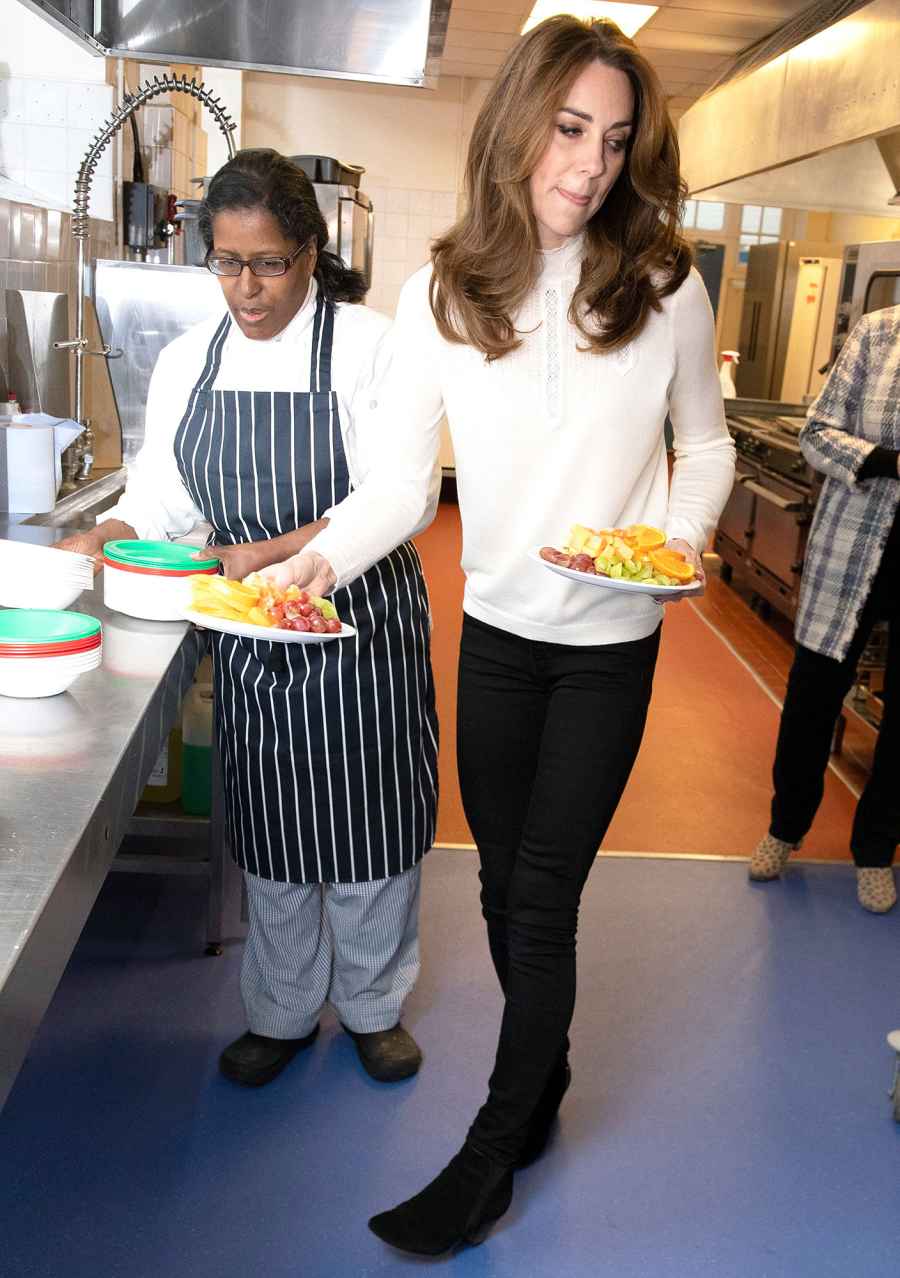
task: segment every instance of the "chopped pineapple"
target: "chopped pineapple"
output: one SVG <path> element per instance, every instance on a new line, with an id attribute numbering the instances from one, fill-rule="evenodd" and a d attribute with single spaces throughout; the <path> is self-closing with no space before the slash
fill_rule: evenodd
<path id="1" fill-rule="evenodd" d="M 575 554 L 582 553 L 589 538 L 596 535 L 591 528 L 578 524 L 574 524 L 570 530 L 566 549 L 567 553 Z"/>

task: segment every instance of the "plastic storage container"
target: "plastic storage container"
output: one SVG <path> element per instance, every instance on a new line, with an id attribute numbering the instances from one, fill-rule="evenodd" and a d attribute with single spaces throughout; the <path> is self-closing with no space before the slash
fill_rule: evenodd
<path id="1" fill-rule="evenodd" d="M 163 541 L 119 540 L 105 543 L 103 550 L 104 578 L 104 602 L 109 609 L 137 618 L 163 621 L 182 620 L 190 602 L 190 577 L 197 574 L 216 574 L 220 561 L 214 557 L 195 560 L 196 547 Z"/>
<path id="2" fill-rule="evenodd" d="M 198 671 L 197 678 L 184 700 L 182 716 L 182 752 L 183 756 L 182 805 L 186 813 L 198 816 L 209 816 L 211 809 L 211 793 L 213 730 L 213 692 L 211 680 L 211 666 L 205 657 Z"/>

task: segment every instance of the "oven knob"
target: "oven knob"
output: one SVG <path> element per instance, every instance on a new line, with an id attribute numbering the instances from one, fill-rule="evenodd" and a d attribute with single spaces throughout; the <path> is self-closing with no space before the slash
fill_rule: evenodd
<path id="1" fill-rule="evenodd" d="M 795 460 L 792 466 L 792 472 L 796 474 L 804 473 L 806 468 L 806 463 L 804 459 L 800 458 L 800 459 Z"/>

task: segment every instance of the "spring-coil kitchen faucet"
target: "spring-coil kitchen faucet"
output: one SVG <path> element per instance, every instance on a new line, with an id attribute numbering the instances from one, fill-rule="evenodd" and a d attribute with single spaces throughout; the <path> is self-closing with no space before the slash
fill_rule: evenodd
<path id="1" fill-rule="evenodd" d="M 81 163 L 76 180 L 73 209 L 72 234 L 76 242 L 76 281 L 75 334 L 74 339 L 54 343 L 56 348 L 71 350 L 75 357 L 75 418 L 80 424 L 85 425 L 83 406 L 83 359 L 85 355 L 109 357 L 117 354 L 106 343 L 99 351 L 87 350 L 87 340 L 84 334 L 84 298 L 87 242 L 89 238 L 89 223 L 88 208 L 93 177 L 103 151 L 119 129 L 138 109 L 155 97 L 166 92 L 185 92 L 197 99 L 210 111 L 225 138 L 230 159 L 235 155 L 232 133 L 236 126 L 217 97 L 192 78 L 163 75 L 144 82 L 136 92 L 124 96 L 123 102 L 100 128 L 91 143 Z"/>

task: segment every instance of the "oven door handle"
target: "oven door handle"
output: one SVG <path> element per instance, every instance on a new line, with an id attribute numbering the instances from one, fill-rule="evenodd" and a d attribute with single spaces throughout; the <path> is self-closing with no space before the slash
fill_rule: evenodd
<path id="1" fill-rule="evenodd" d="M 804 510 L 805 504 L 804 499 L 789 500 L 779 496 L 750 478 L 741 480 L 744 487 L 787 513 L 798 513 Z"/>

